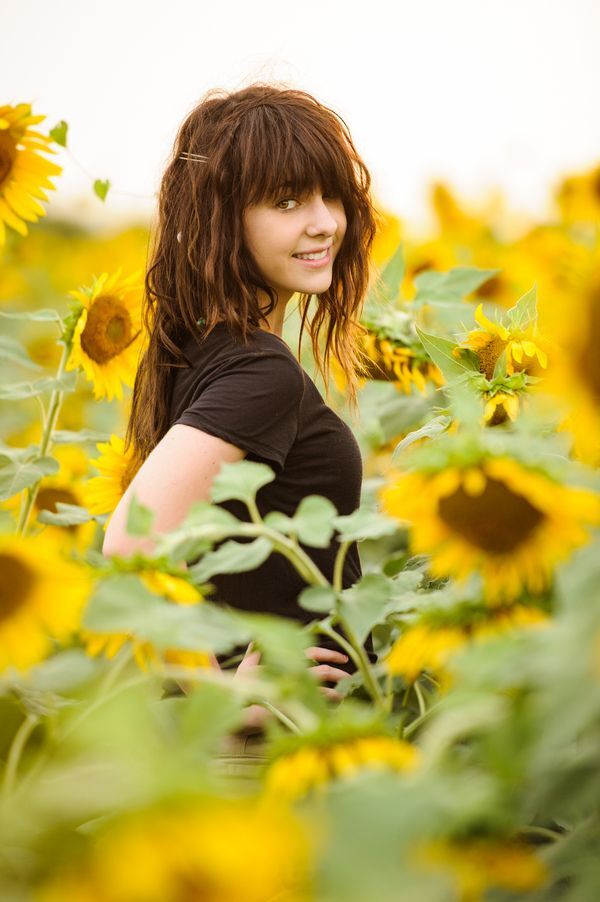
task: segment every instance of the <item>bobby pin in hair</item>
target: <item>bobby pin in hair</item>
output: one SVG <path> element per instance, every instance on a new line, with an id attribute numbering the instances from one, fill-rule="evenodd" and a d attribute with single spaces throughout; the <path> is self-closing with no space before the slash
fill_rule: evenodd
<path id="1" fill-rule="evenodd" d="M 204 155 L 196 154 L 195 153 L 181 152 L 180 159 L 188 160 L 198 162 L 208 162 L 208 157 Z"/>

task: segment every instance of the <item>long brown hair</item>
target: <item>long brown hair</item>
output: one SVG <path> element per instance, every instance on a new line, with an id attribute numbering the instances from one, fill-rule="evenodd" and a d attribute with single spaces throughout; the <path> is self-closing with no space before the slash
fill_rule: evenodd
<path id="1" fill-rule="evenodd" d="M 356 370 L 361 358 L 357 337 L 363 330 L 358 321 L 369 280 L 369 253 L 380 219 L 370 197 L 371 176 L 356 150 L 347 127 L 341 117 L 306 92 L 271 84 L 256 83 L 234 92 L 210 89 L 182 123 L 160 185 L 157 218 L 145 280 L 144 315 L 147 340 L 136 376 L 125 446 L 133 443 L 136 460 L 142 462 L 168 430 L 172 381 L 175 369 L 188 363 L 181 349 L 187 337 L 207 335 L 220 319 L 244 341 L 276 306 L 277 292 L 264 280 L 244 242 L 242 212 L 248 206 L 277 199 L 277 192 L 284 183 L 295 195 L 320 189 L 342 199 L 347 221 L 346 232 L 333 266 L 333 278 L 328 290 L 317 296 L 316 310 L 309 316 L 310 294 L 300 294 L 300 344 L 304 328 L 308 329 L 317 366 L 327 382 L 331 355 L 338 360 L 346 376 L 350 398 L 356 399 Z M 259 289 L 272 299 L 267 307 L 259 307 Z M 202 155 L 205 162 L 186 155 Z"/>

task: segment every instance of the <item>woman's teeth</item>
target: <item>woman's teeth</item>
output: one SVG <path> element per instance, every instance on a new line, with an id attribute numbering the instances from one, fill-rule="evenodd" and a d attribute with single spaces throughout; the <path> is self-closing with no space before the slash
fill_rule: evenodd
<path id="1" fill-rule="evenodd" d="M 308 254 L 295 254 L 294 256 L 300 259 L 314 260 L 318 259 L 322 259 L 327 256 L 328 248 L 320 252 Z"/>

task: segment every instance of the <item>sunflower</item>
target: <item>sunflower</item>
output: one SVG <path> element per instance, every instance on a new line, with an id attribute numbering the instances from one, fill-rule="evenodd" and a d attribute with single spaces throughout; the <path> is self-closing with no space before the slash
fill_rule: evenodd
<path id="1" fill-rule="evenodd" d="M 413 385 L 423 394 L 426 390 L 428 381 L 438 386 L 444 384 L 440 371 L 420 352 L 369 331 L 362 336 L 361 344 L 364 357 L 361 373 L 364 379 L 392 382 L 399 391 L 410 394 Z"/>
<path id="2" fill-rule="evenodd" d="M 94 465 L 100 472 L 100 476 L 88 480 L 83 491 L 84 502 L 89 511 L 94 514 L 112 513 L 115 509 L 139 467 L 132 444 L 126 452 L 124 439 L 112 434 L 109 441 L 100 443 L 96 446 L 101 456 L 92 461 Z"/>
<path id="3" fill-rule="evenodd" d="M 73 332 L 71 350 L 66 366 L 67 370 L 82 368 L 87 378 L 93 385 L 95 398 L 123 399 L 122 384 L 133 385 L 143 338 L 141 319 L 141 299 L 143 287 L 140 281 L 141 273 L 137 272 L 126 278 L 121 278 L 121 268 L 111 275 L 104 273 L 99 277 L 95 277 L 91 287 L 68 292 L 80 305 L 75 313 L 76 321 Z"/>
<path id="4" fill-rule="evenodd" d="M 484 396 L 485 401 L 484 416 L 484 421 L 487 426 L 492 426 L 501 425 L 509 420 L 514 422 L 517 418 L 520 404 L 518 394 L 504 391 L 499 391 L 494 394 L 486 393 Z"/>
<path id="5" fill-rule="evenodd" d="M 209 652 L 174 648 L 163 649 L 157 647 L 150 641 L 140 639 L 130 633 L 99 633 L 88 630 L 80 630 L 88 654 L 93 657 L 101 654 L 110 659 L 127 643 L 131 644 L 134 660 L 143 671 L 150 669 L 162 670 L 167 663 L 191 669 L 211 667 L 211 657 Z M 132 560 L 130 564 L 131 570 L 136 573 L 147 589 L 173 603 L 184 605 L 197 604 L 203 602 L 203 594 L 183 575 L 179 576 L 175 573 L 168 573 Z"/>
<path id="6" fill-rule="evenodd" d="M 287 808 L 273 801 L 246 799 L 205 799 L 134 812 L 111 823 L 96 835 L 85 859 L 54 874 L 36 896 L 37 902 L 129 902 L 142 899 L 146 902 L 166 902 L 170 900 L 203 900 L 210 902 L 259 902 L 278 899 L 298 902 L 311 898 L 312 864 L 321 831 L 315 823 L 309 835 L 308 825 Z"/>
<path id="7" fill-rule="evenodd" d="M 455 652 L 470 642 L 475 642 L 524 628 L 546 625 L 549 621 L 548 616 L 539 608 L 517 604 L 511 606 L 488 609 L 484 612 L 471 612 L 471 622 L 460 624 L 452 622 L 453 611 L 444 612 L 443 622 L 432 622 L 430 615 L 408 627 L 394 643 L 384 663 L 389 674 L 401 676 L 413 683 L 425 669 L 442 679 L 442 687 L 447 688 L 450 682 L 444 668 Z"/>
<path id="8" fill-rule="evenodd" d="M 482 304 L 478 304 L 475 314 L 475 319 L 484 328 L 480 330 L 473 330 L 468 333 L 466 340 L 460 344 L 456 352 L 460 353 L 460 348 L 468 348 L 474 351 L 478 357 L 480 370 L 490 381 L 493 377 L 496 364 L 502 354 L 506 353 L 506 370 L 509 375 L 517 371 L 525 371 L 534 375 L 547 367 L 548 358 L 546 349 L 547 345 L 538 335 L 535 325 L 529 325 L 524 328 L 508 328 L 487 318 L 483 313 Z"/>
<path id="9" fill-rule="evenodd" d="M 596 276 L 569 309 L 568 316 L 557 306 L 548 307 L 547 315 L 551 337 L 559 349 L 555 365 L 550 373 L 546 388 L 554 395 L 565 400 L 570 412 L 566 425 L 572 430 L 575 440 L 575 453 L 592 466 L 600 464 L 600 356 L 598 352 L 600 345 L 600 277 Z"/>
<path id="10" fill-rule="evenodd" d="M 362 770 L 390 770 L 401 772 L 412 770 L 418 763 L 418 750 L 413 745 L 389 736 L 381 735 L 371 735 L 318 745 L 306 743 L 294 752 L 282 755 L 269 767 L 265 779 L 265 791 L 267 795 L 292 800 L 303 796 L 312 790 L 322 788 L 337 778 L 350 778 Z"/>
<path id="11" fill-rule="evenodd" d="M 2 572 L 2 581 L 0 589 L 0 672 L 12 667 L 22 671 L 46 658 L 53 648 L 53 640 L 62 640 L 77 629 L 84 604 L 91 588 L 90 578 L 84 569 L 63 557 L 55 540 L 42 534 L 33 541 L 20 536 L 8 535 L 0 536 L 0 568 Z"/>
<path id="12" fill-rule="evenodd" d="M 548 870 L 543 861 L 526 845 L 503 839 L 469 839 L 465 840 L 439 840 L 420 845 L 415 851 L 415 858 L 421 866 L 444 870 L 453 875 L 457 890 L 456 898 L 464 902 L 479 902 L 486 897 L 488 889 L 496 887 L 519 892 L 531 891 L 541 886 L 548 877 Z"/>
<path id="13" fill-rule="evenodd" d="M 452 466 L 425 472 L 416 470 L 397 477 L 381 491 L 382 506 L 392 516 L 412 523 L 411 546 L 414 553 L 431 554 L 431 570 L 436 577 L 451 576 L 462 581 L 474 573 L 481 573 L 485 595 L 491 603 L 515 599 L 523 589 L 540 593 L 550 580 L 554 565 L 588 539 L 588 525 L 599 522 L 600 506 L 598 495 L 590 491 L 561 484 L 542 472 L 533 470 L 508 457 L 482 457 L 477 464 L 469 467 Z"/>
<path id="14" fill-rule="evenodd" d="M 45 190 L 56 190 L 50 178 L 61 174 L 62 168 L 43 157 L 41 153 L 56 154 L 51 148 L 52 139 L 30 127 L 44 121 L 45 116 L 33 116 L 30 104 L 23 103 L 15 106 L 0 106 L 0 246 L 6 241 L 6 225 L 24 237 L 29 233 L 25 221 L 35 222 L 47 212 L 35 198 L 48 201 Z"/>
<path id="15" fill-rule="evenodd" d="M 583 223 L 600 224 L 600 165 L 586 173 L 570 176 L 564 179 L 559 185 L 556 192 L 556 198 L 563 221 L 568 224 Z"/>

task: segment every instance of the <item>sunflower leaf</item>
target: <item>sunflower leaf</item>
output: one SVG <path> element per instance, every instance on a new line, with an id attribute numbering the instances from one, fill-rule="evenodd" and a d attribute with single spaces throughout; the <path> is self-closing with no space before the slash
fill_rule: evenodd
<path id="1" fill-rule="evenodd" d="M 382 294 L 385 299 L 394 302 L 397 300 L 402 282 L 404 278 L 405 266 L 403 243 L 400 243 L 398 247 L 383 269 L 381 274 L 382 286 Z"/>
<path id="2" fill-rule="evenodd" d="M 126 531 L 129 535 L 146 537 L 151 534 L 153 524 L 155 516 L 154 512 L 149 508 L 141 504 L 137 499 L 135 493 L 132 497 L 128 512 L 126 527 Z"/>
<path id="3" fill-rule="evenodd" d="M 453 353 L 459 346 L 454 342 L 448 339 L 426 333 L 417 327 L 417 332 L 425 350 L 432 360 L 438 367 L 447 381 L 452 382 L 470 372 L 477 371 L 478 367 L 475 359 L 472 359 L 470 355 L 461 353 L 459 358 L 455 357 Z"/>
<path id="4" fill-rule="evenodd" d="M 392 462 L 396 462 L 400 453 L 415 442 L 423 438 L 433 438 L 446 431 L 452 421 L 452 417 L 448 415 L 438 415 L 427 422 L 420 428 L 411 432 L 396 445 L 392 457 Z"/>
<path id="5" fill-rule="evenodd" d="M 235 499 L 247 503 L 252 503 L 258 490 L 275 479 L 275 473 L 269 466 L 260 463 L 244 460 L 229 464 L 224 464 L 212 483 L 212 500 L 217 503 L 227 500 Z"/>
<path id="6" fill-rule="evenodd" d="M 313 586 L 305 589 L 301 592 L 298 598 L 299 605 L 304 609 L 312 612 L 321 613 L 328 613 L 335 608 L 336 594 L 332 588 L 321 586 Z"/>
<path id="7" fill-rule="evenodd" d="M 251 542 L 227 541 L 216 550 L 208 553 L 195 565 L 190 568 L 190 574 L 194 582 L 205 582 L 215 574 L 238 573 L 256 569 L 267 559 L 272 550 L 272 544 L 266 537 L 260 537 Z"/>
<path id="8" fill-rule="evenodd" d="M 61 120 L 48 132 L 54 142 L 63 147 L 67 148 L 67 140 L 68 124 L 65 120 Z"/>
<path id="9" fill-rule="evenodd" d="M 0 316 L 12 319 L 25 320 L 40 322 L 59 322 L 61 318 L 60 314 L 56 310 L 48 308 L 43 309 L 23 312 L 12 312 L 0 311 Z"/>
<path id="10" fill-rule="evenodd" d="M 84 508 L 80 506 L 61 502 L 56 502 L 56 512 L 45 510 L 41 510 L 37 517 L 38 521 L 48 525 L 67 526 L 78 525 L 86 523 L 95 518 Z"/>
<path id="11" fill-rule="evenodd" d="M 43 368 L 30 358 L 25 347 L 17 340 L 10 336 L 0 336 L 0 358 L 14 362 L 34 370 L 40 370 Z"/>
<path id="12" fill-rule="evenodd" d="M 368 509 L 363 507 L 348 515 L 338 517 L 333 521 L 335 527 L 339 532 L 338 540 L 341 542 L 358 541 L 365 539 L 377 539 L 394 533 L 397 529 L 396 522 L 376 510 Z"/>
<path id="13" fill-rule="evenodd" d="M 535 285 L 519 299 L 506 313 L 507 318 L 511 329 L 523 329 L 537 321 L 537 285 Z"/>
<path id="14" fill-rule="evenodd" d="M 105 200 L 111 184 L 110 180 L 104 180 L 96 179 L 93 184 L 93 189 L 96 195 L 103 201 Z"/>
<path id="15" fill-rule="evenodd" d="M 78 431 L 64 430 L 58 430 L 52 433 L 52 441 L 56 444 L 68 444 L 89 443 L 110 442 L 110 433 L 103 433 L 87 429 L 83 429 Z"/>
<path id="16" fill-rule="evenodd" d="M 391 598 L 392 586 L 390 580 L 381 574 L 377 573 L 371 573 L 364 576 L 360 581 L 350 588 L 343 591 L 340 595 L 340 613 L 344 620 L 351 628 L 358 642 L 363 643 L 374 625 L 380 622 L 383 618 L 385 609 Z"/>
<path id="17" fill-rule="evenodd" d="M 454 302 L 460 300 L 474 291 L 500 271 L 496 269 L 483 269 L 476 267 L 455 267 L 445 273 L 434 270 L 427 270 L 419 274 L 414 281 L 417 291 L 414 299 L 415 303 L 430 302 Z"/>
<path id="18" fill-rule="evenodd" d="M 36 483 L 43 477 L 57 472 L 59 468 L 59 462 L 50 456 L 34 458 L 30 460 L 25 460 L 5 454 L 0 454 L 0 501 L 6 500 L 26 488 Z"/>
<path id="19" fill-rule="evenodd" d="M 62 391 L 73 391 L 77 380 L 77 371 L 63 374 L 60 378 L 52 377 L 45 377 L 32 382 L 22 382 L 5 385 L 0 388 L 0 400 L 20 400 L 35 397 L 49 391 L 57 390 Z"/>

